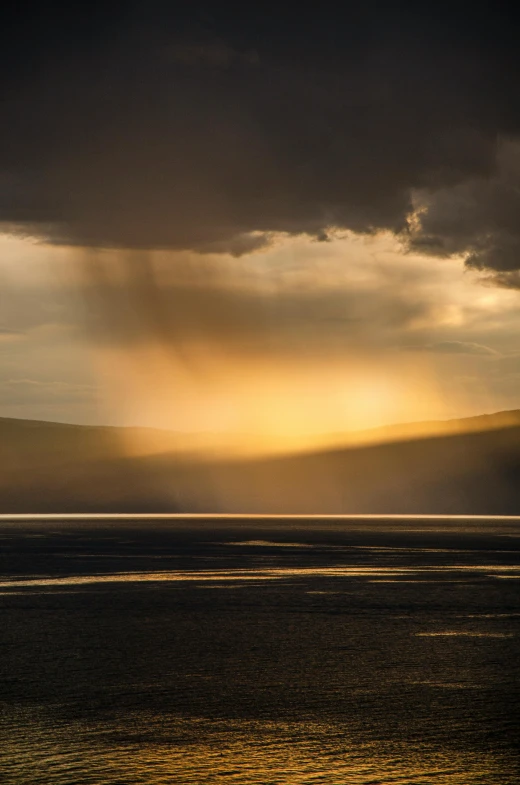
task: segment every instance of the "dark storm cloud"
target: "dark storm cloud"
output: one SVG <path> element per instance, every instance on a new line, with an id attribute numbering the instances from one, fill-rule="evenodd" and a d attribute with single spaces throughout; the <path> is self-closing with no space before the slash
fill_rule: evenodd
<path id="1" fill-rule="evenodd" d="M 498 140 L 520 132 L 520 100 L 514 27 L 501 3 L 482 3 L 468 11 L 455 4 L 374 3 L 347 4 L 339 16 L 336 4 L 295 13 L 275 5 L 197 6 L 193 12 L 154 2 L 77 5 L 63 17 L 54 4 L 43 4 L 37 13 L 23 4 L 6 19 L 2 57 L 3 122 L 0 127 L 0 220 L 19 231 L 33 232 L 57 242 L 132 248 L 185 248 L 243 254 L 270 242 L 273 232 L 305 233 L 323 240 L 337 228 L 370 233 L 384 228 L 404 235 L 415 248 L 442 253 L 465 253 L 471 266 L 507 271 L 516 270 L 520 220 L 513 160 L 497 160 Z M 409 217 L 418 193 L 424 210 L 408 235 Z M 462 227 L 451 216 L 453 200 L 463 215 Z"/>
<path id="2" fill-rule="evenodd" d="M 517 272 L 520 268 L 520 142 L 511 139 L 502 141 L 497 150 L 497 167 L 493 175 L 487 178 L 471 178 L 452 187 L 446 187 L 434 192 L 417 194 L 419 216 L 416 224 L 411 227 L 410 243 L 413 248 L 439 255 L 464 254 L 467 266 L 481 270 L 491 269 L 496 272 L 495 279 L 500 283 L 514 287 L 519 285 Z"/>

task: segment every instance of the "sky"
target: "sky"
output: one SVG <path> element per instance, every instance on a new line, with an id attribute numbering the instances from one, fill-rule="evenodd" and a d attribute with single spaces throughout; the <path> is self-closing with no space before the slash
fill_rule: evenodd
<path id="1" fill-rule="evenodd" d="M 0 34 L 0 377 L 0 415 L 90 424 L 145 425 L 274 447 L 300 446 L 333 435 L 399 422 L 459 417 L 520 407 L 520 121 L 519 66 L 513 21 L 504 3 L 387 3 L 370 1 L 294 11 L 269 4 L 189 4 L 182 10 L 163 2 L 79 3 L 65 11 L 53 3 L 12 5 Z"/>

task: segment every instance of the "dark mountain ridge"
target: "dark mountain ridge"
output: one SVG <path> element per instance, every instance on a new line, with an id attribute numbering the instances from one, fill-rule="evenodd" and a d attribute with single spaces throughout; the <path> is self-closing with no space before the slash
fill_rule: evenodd
<path id="1" fill-rule="evenodd" d="M 273 513 L 520 514 L 520 410 L 449 422 L 435 434 L 420 438 L 406 438 L 406 426 L 384 429 L 395 440 L 274 457 L 213 459 L 165 450 L 154 455 L 127 457 L 124 449 L 126 429 L 72 425 L 0 418 L 0 513 L 75 512 L 201 512 Z"/>

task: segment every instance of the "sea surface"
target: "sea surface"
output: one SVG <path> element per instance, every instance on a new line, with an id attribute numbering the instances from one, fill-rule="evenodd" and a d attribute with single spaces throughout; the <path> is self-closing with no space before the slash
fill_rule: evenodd
<path id="1" fill-rule="evenodd" d="M 391 783 L 434 785 L 515 785 L 520 784 L 520 521 L 453 519 L 250 520 L 224 518 L 200 520 L 148 520 L 0 521 L 0 781 L 5 785 L 153 784 L 286 785 L 387 785 Z"/>

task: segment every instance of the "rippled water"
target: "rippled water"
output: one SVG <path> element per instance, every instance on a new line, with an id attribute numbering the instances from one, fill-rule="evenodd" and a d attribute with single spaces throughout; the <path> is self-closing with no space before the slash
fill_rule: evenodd
<path id="1" fill-rule="evenodd" d="M 520 522 L 406 521 L 293 522 L 221 521 L 193 522 L 41 522 L 0 524 L 0 625 L 1 656 L 0 781 L 9 785 L 195 783 L 371 785 L 391 783 L 512 785 L 520 782 L 519 732 L 520 576 Z"/>

